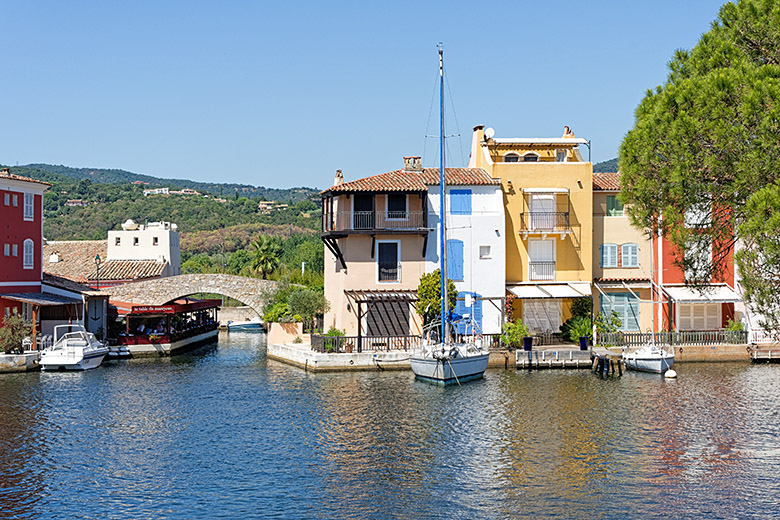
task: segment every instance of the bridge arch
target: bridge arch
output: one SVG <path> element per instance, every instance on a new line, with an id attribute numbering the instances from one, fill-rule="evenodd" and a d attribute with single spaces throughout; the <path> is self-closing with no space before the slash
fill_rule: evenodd
<path id="1" fill-rule="evenodd" d="M 143 305 L 162 305 L 182 297 L 198 293 L 215 293 L 230 297 L 243 303 L 262 316 L 264 307 L 267 302 L 266 297 L 276 285 L 276 281 L 258 279 L 226 274 L 186 274 L 181 275 L 124 284 L 104 289 L 111 294 L 111 298 L 119 301 L 137 303 Z"/>

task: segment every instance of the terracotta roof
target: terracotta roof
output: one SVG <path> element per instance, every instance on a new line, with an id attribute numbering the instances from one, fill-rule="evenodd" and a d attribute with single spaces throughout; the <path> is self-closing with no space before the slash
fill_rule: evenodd
<path id="1" fill-rule="evenodd" d="M 95 256 L 99 254 L 104 260 L 107 256 L 107 240 L 75 240 L 73 241 L 48 241 L 43 244 L 43 272 L 82 283 L 88 282 L 90 274 L 95 271 Z M 59 253 L 60 260 L 56 262 L 50 262 L 50 256 L 55 253 Z"/>
<path id="2" fill-rule="evenodd" d="M 100 264 L 100 281 L 137 280 L 158 277 L 162 275 L 164 268 L 169 263 L 155 260 L 110 260 Z M 93 263 L 92 269 L 88 277 L 89 281 L 97 279 L 97 271 Z"/>
<path id="3" fill-rule="evenodd" d="M 45 186 L 51 186 L 51 183 L 30 178 L 10 173 L 4 169 L 0 169 L 0 178 L 34 183 L 41 184 Z"/>
<path id="4" fill-rule="evenodd" d="M 44 272 L 42 278 L 42 282 L 48 285 L 75 292 L 82 292 L 84 293 L 93 291 L 93 289 L 86 285 L 81 284 L 69 279 Z"/>
<path id="5" fill-rule="evenodd" d="M 395 191 L 426 191 L 428 186 L 439 184 L 439 168 L 425 168 L 421 171 L 398 170 L 363 178 L 333 186 L 320 193 L 324 194 L 328 192 Z M 486 171 L 480 168 L 445 168 L 445 181 L 448 186 L 486 185 L 499 185 L 500 181 L 491 177 Z"/>
<path id="6" fill-rule="evenodd" d="M 620 173 L 616 172 L 611 172 L 607 173 L 593 173 L 593 191 L 618 191 L 621 189 L 620 184 Z"/>

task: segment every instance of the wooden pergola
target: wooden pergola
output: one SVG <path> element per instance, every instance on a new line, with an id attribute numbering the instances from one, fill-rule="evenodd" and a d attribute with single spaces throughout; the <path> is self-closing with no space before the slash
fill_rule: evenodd
<path id="1" fill-rule="evenodd" d="M 47 307 L 64 306 L 70 316 L 70 305 L 83 306 L 84 302 L 80 299 L 76 299 L 65 296 L 49 293 L 11 293 L 2 295 L 3 300 L 4 299 L 30 304 L 32 311 L 32 344 L 35 348 L 37 344 L 37 326 L 38 316 L 42 307 Z M 76 307 L 74 313 L 77 320 L 78 318 L 78 307 Z"/>

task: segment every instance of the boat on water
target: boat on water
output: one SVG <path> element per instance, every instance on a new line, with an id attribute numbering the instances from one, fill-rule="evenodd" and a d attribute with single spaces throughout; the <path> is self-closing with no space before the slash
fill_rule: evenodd
<path id="1" fill-rule="evenodd" d="M 206 344 L 216 343 L 218 335 L 217 309 L 222 304 L 220 299 L 199 300 L 188 298 L 184 298 L 165 305 L 124 305 L 117 302 L 117 317 L 115 321 L 119 328 L 116 339 L 119 352 L 124 352 L 123 346 L 133 356 L 167 356 L 185 352 Z"/>
<path id="2" fill-rule="evenodd" d="M 257 316 L 249 320 L 241 321 L 231 321 L 233 320 L 227 322 L 227 328 L 229 332 L 231 331 L 235 332 L 240 331 L 263 331 L 263 322 L 261 317 Z"/>
<path id="3" fill-rule="evenodd" d="M 79 324 L 54 326 L 54 344 L 41 351 L 40 365 L 43 370 L 88 370 L 100 366 L 109 349 L 92 334 Z"/>
<path id="4" fill-rule="evenodd" d="M 442 218 L 439 230 L 439 259 L 441 279 L 441 316 L 439 322 L 433 325 L 424 337 L 420 347 L 410 353 L 410 363 L 412 371 L 418 379 L 442 385 L 457 384 L 482 377 L 487 367 L 489 356 L 489 350 L 483 347 L 478 338 L 478 331 L 473 327 L 469 329 L 471 333 L 462 335 L 460 341 L 454 340 L 454 325 L 458 317 L 453 316 L 448 307 L 445 246 L 446 242 L 446 203 L 444 108 L 444 82 L 443 49 L 440 43 L 439 48 L 440 133 L 439 137 L 440 147 L 440 210 Z M 438 335 L 433 332 L 438 328 Z"/>
<path id="5" fill-rule="evenodd" d="M 624 363 L 627 368 L 633 370 L 662 374 L 671 368 L 674 362 L 674 353 L 666 350 L 654 344 L 647 344 L 635 350 L 631 351 L 624 347 L 623 358 Z"/>

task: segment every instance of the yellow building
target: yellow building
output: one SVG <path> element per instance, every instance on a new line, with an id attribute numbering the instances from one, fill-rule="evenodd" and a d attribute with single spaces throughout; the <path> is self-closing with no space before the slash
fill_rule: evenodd
<path id="1" fill-rule="evenodd" d="M 506 221 L 506 275 L 507 297 L 513 301 L 512 310 L 515 318 L 520 318 L 534 332 L 559 332 L 560 324 L 570 317 L 570 307 L 574 298 L 591 296 L 593 249 L 593 216 L 592 163 L 583 159 L 579 145 L 589 145 L 587 140 L 575 137 L 567 128 L 564 136 L 557 138 L 496 138 L 492 129 L 481 126 L 474 127 L 469 168 L 484 168 L 493 178 L 501 179 Z"/>

